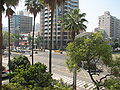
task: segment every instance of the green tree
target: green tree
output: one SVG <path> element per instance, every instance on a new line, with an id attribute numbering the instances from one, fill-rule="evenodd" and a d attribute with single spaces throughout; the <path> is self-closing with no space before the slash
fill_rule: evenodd
<path id="1" fill-rule="evenodd" d="M 63 30 L 69 31 L 71 34 L 71 40 L 74 41 L 76 34 L 77 36 L 80 32 L 85 31 L 86 27 L 87 28 L 85 24 L 84 23 L 88 21 L 84 18 L 86 14 L 85 13 L 81 13 L 80 15 L 80 10 L 79 9 L 75 9 L 73 10 L 72 10 L 68 13 L 63 16 Z M 76 79 L 77 75 L 76 68 L 74 68 L 73 72 L 72 70 L 73 74 L 73 88 L 76 90 Z"/>
<path id="2" fill-rule="evenodd" d="M 86 27 L 87 28 L 85 24 L 84 23 L 88 21 L 84 18 L 86 14 L 85 13 L 81 13 L 80 15 L 80 10 L 79 9 L 76 9 L 72 10 L 68 13 L 64 15 L 63 20 L 63 29 L 67 31 L 70 31 L 71 35 L 71 38 L 73 42 L 75 38 L 75 35 L 79 34 L 80 32 L 85 31 Z"/>
<path id="3" fill-rule="evenodd" d="M 20 35 L 20 37 L 21 46 L 20 46 L 22 50 L 24 46 L 23 44 L 22 46 L 22 44 L 24 40 L 24 35 Z"/>
<path id="4" fill-rule="evenodd" d="M 53 86 L 52 88 L 48 86 L 49 87 L 39 87 L 33 86 L 35 87 L 30 86 L 26 87 L 22 85 L 21 85 L 18 83 L 13 83 L 5 84 L 2 86 L 2 90 L 72 90 L 72 88 L 70 88 L 70 86 L 65 83 L 64 84 L 62 80 L 59 80 L 55 81 L 54 79 Z"/>
<path id="5" fill-rule="evenodd" d="M 52 75 L 51 73 L 46 71 L 47 69 L 46 65 L 42 64 L 39 61 L 37 64 L 36 62 L 33 66 L 32 64 L 29 68 L 24 68 L 24 65 L 23 68 L 16 68 L 16 70 L 14 70 L 11 74 L 10 72 L 10 77 L 12 77 L 11 82 L 11 83 L 3 85 L 3 89 L 1 90 L 9 90 L 7 89 L 14 90 L 72 90 L 69 85 L 66 84 L 68 83 L 63 83 L 63 81 L 61 80 L 53 80 Z M 52 84 L 52 88 L 51 86 Z"/>
<path id="6" fill-rule="evenodd" d="M 40 36 L 39 36 L 35 39 L 35 43 L 36 43 L 38 48 L 40 49 L 41 45 L 42 41 L 43 43 L 43 38 Z"/>
<path id="7" fill-rule="evenodd" d="M 119 90 L 120 88 L 120 57 L 116 57 L 113 61 L 111 65 L 111 74 L 110 78 L 106 79 L 104 83 L 104 86 L 107 88 L 105 89 L 114 90 Z"/>
<path id="8" fill-rule="evenodd" d="M 7 8 L 6 12 L 6 16 L 8 16 L 8 48 L 9 46 L 8 51 L 8 56 L 9 68 L 9 72 L 11 70 L 10 67 L 10 18 L 15 12 L 11 9 L 11 5 L 8 3 L 6 3 Z M 18 2 L 18 1 L 17 0 L 17 2 Z"/>
<path id="9" fill-rule="evenodd" d="M 113 40 L 112 39 L 112 44 L 111 44 L 113 48 L 114 49 L 119 47 L 119 40 L 117 39 Z"/>
<path id="10" fill-rule="evenodd" d="M 54 85 L 54 89 L 52 90 L 72 90 L 72 88 L 68 85 L 66 84 L 68 83 L 64 83 L 61 78 L 60 80 L 56 81 Z"/>
<path id="11" fill-rule="evenodd" d="M 14 69 L 21 68 L 25 68 L 29 66 L 30 64 L 30 62 L 26 56 L 25 56 L 19 55 L 21 56 L 15 56 L 10 62 L 10 67 L 13 72 L 16 70 Z"/>
<path id="12" fill-rule="evenodd" d="M 61 5 L 66 1 L 68 0 L 41 0 L 39 1 L 44 1 L 44 3 L 48 5 L 50 7 L 51 11 L 51 27 L 50 40 L 50 46 L 49 51 L 50 49 L 49 54 L 49 71 L 51 74 L 52 70 L 51 71 L 52 67 L 51 69 L 52 59 L 52 44 L 53 30 L 53 21 L 54 15 L 54 11 L 56 7 L 56 6 L 60 6 Z"/>
<path id="13" fill-rule="evenodd" d="M 73 42 L 69 43 L 66 49 L 67 49 L 67 54 L 69 57 L 67 61 L 68 68 L 69 68 L 71 72 L 76 66 L 77 72 L 81 67 L 81 63 L 83 62 L 87 63 L 84 65 L 88 65 L 85 67 L 87 67 L 89 75 L 91 79 L 94 83 L 96 86 L 97 90 L 100 90 L 101 86 L 101 84 L 102 80 L 106 78 L 106 77 L 110 75 L 108 73 L 105 77 L 101 77 L 100 80 L 96 80 L 93 76 L 97 74 L 92 72 L 93 68 L 93 64 L 94 64 L 96 70 L 96 66 L 98 68 L 100 67 L 96 65 L 100 65 L 100 61 L 102 64 L 103 65 L 107 65 L 109 66 L 111 64 L 112 60 L 112 50 L 111 46 L 110 46 L 108 41 L 104 41 L 102 36 L 101 32 L 96 32 L 98 33 L 94 33 L 87 37 L 82 37 L 77 39 Z"/>
<path id="14" fill-rule="evenodd" d="M 33 30 L 32 41 L 32 66 L 34 62 L 33 61 L 33 54 L 34 42 L 34 38 L 35 24 L 35 19 L 37 15 L 43 8 L 43 4 L 38 0 L 25 0 L 25 6 L 27 6 L 27 10 L 32 14 L 33 14 L 34 18 Z"/>
<path id="15" fill-rule="evenodd" d="M 10 84 L 5 84 L 2 86 L 2 90 L 25 90 L 25 88 L 19 84 L 17 83 L 8 83 Z"/>
<path id="16" fill-rule="evenodd" d="M 15 47 L 19 46 L 19 44 L 21 36 L 20 34 L 14 34 L 14 36 L 15 44 L 14 42 Z"/>
<path id="17" fill-rule="evenodd" d="M 53 81 L 52 76 L 53 75 L 46 71 L 47 69 L 47 67 L 45 65 L 38 62 L 39 63 L 35 63 L 35 64 L 30 66 L 29 68 L 24 68 L 26 69 L 22 68 L 16 69 L 13 73 L 12 72 L 10 76 L 12 77 L 11 82 L 12 83 L 17 83 L 25 87 L 29 87 L 27 88 L 32 87 L 32 88 L 37 87 L 49 87 L 52 81 Z"/>
<path id="18" fill-rule="evenodd" d="M 6 47 L 8 46 L 8 32 L 4 31 L 2 32 L 3 34 L 3 46 Z M 14 41 L 14 36 L 11 32 L 10 34 L 10 43 L 13 43 Z"/>
<path id="19" fill-rule="evenodd" d="M 32 41 L 32 37 L 29 33 L 27 38 L 29 43 L 29 47 L 31 48 Z"/>
<path id="20" fill-rule="evenodd" d="M 109 78 L 111 79 L 106 79 L 104 85 L 105 86 L 107 90 L 119 90 L 120 88 L 120 79 L 113 77 Z"/>
<path id="21" fill-rule="evenodd" d="M 5 11 L 5 7 L 4 9 L 5 5 L 8 5 L 12 7 L 13 6 L 14 8 L 17 4 L 18 5 L 19 0 L 0 0 L 0 52 L 2 52 L 2 40 L 3 42 L 2 37 L 2 13 Z M 2 72 L 1 70 L 0 72 L 0 88 L 1 90 L 2 80 L 2 74 L 1 76 Z M 0 53 L 0 69 L 2 66 L 2 53 Z"/>

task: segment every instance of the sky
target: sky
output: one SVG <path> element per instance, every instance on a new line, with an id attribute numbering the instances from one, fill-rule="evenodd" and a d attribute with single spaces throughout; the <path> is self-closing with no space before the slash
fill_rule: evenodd
<path id="1" fill-rule="evenodd" d="M 99 16 L 103 15 L 105 11 L 110 11 L 110 14 L 113 16 L 118 17 L 116 18 L 120 19 L 120 5 L 119 7 L 120 3 L 120 0 L 79 0 L 79 8 L 81 11 L 81 13 L 86 13 L 86 17 L 85 17 L 88 21 L 89 22 L 85 25 L 87 25 L 87 29 L 86 31 L 90 32 L 94 31 L 94 28 L 98 27 L 98 16 Z M 25 9 L 24 4 L 24 0 L 21 0 L 18 7 L 16 7 L 17 10 L 21 10 Z M 3 21 L 3 26 L 7 26 L 7 17 L 6 19 L 4 15 L 3 17 L 4 18 Z M 36 23 L 39 23 L 40 21 L 40 16 L 38 15 L 37 14 Z M 32 16 L 31 14 L 30 16 Z"/>

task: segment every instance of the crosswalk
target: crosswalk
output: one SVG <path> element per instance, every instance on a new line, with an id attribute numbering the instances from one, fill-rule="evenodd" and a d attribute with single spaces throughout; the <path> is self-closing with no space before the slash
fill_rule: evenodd
<path id="1" fill-rule="evenodd" d="M 93 90 L 94 87 L 95 89 L 95 85 L 92 83 L 84 81 L 79 80 L 78 79 L 76 83 L 78 88 L 83 88 L 83 90 Z M 66 83 L 70 85 L 74 84 L 73 83 L 73 79 L 69 77 L 58 74 L 55 74 L 54 72 L 53 77 L 53 78 L 58 80 L 61 79 Z"/>

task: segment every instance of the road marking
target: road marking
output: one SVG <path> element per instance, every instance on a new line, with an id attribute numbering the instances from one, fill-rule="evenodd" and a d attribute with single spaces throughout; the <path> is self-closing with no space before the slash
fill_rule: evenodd
<path id="1" fill-rule="evenodd" d="M 91 83 L 79 80 L 78 79 L 76 83 L 77 87 L 84 88 L 85 90 L 85 84 L 87 86 L 86 89 L 86 90 L 90 90 L 91 88 L 91 90 L 96 87 L 95 86 L 93 83 Z M 53 78 L 58 80 L 61 79 L 66 83 L 70 84 L 71 86 L 73 82 L 73 79 L 69 77 L 62 75 L 53 73 Z"/>

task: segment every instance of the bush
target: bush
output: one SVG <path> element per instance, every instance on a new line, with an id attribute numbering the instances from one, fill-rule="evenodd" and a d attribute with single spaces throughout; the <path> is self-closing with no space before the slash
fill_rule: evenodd
<path id="1" fill-rule="evenodd" d="M 23 86 L 26 87 L 32 86 L 32 88 L 37 87 L 49 87 L 50 86 L 52 81 L 53 81 L 52 76 L 53 75 L 46 71 L 47 69 L 47 68 L 44 64 L 38 63 L 37 63 L 33 65 L 28 68 L 24 69 L 25 68 L 20 68 L 16 69 L 13 73 L 10 74 L 12 84 L 13 83 L 18 83 Z"/>
<path id="2" fill-rule="evenodd" d="M 109 90 L 120 90 L 120 80 L 116 78 L 112 77 L 112 78 L 105 80 L 105 82 L 104 86 Z"/>
<path id="3" fill-rule="evenodd" d="M 2 90 L 23 90 L 24 89 L 25 90 L 24 87 L 17 83 L 8 83 L 10 84 L 5 84 L 2 86 Z M 27 89 L 26 88 L 26 90 L 27 90 Z"/>
<path id="4" fill-rule="evenodd" d="M 53 90 L 72 90 L 72 88 L 70 87 L 71 86 L 66 83 L 64 83 L 62 79 L 57 81 L 54 83 L 54 85 Z"/>
<path id="5" fill-rule="evenodd" d="M 23 67 L 19 68 L 15 68 L 17 69 L 13 71 L 15 72 L 10 73 L 11 83 L 7 84 L 8 85 L 3 85 L 3 90 L 72 90 L 65 82 L 64 84 L 62 80 L 58 81 L 57 80 L 53 80 L 52 75 L 52 74 L 46 71 L 47 69 L 46 65 L 43 64 L 39 62 L 37 63 L 33 64 L 35 65 L 30 65 L 29 68 L 25 68 Z"/>
<path id="6" fill-rule="evenodd" d="M 30 62 L 26 56 L 25 56 L 19 55 L 21 56 L 15 56 L 10 62 L 10 68 L 14 73 L 15 69 L 20 68 L 28 68 L 26 67 L 30 66 Z"/>

